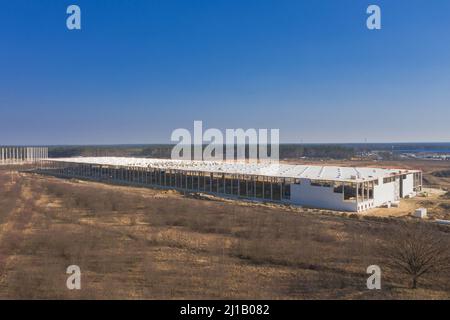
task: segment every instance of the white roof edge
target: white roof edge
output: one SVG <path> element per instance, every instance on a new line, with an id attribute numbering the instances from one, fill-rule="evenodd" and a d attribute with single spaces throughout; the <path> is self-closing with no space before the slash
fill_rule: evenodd
<path id="1" fill-rule="evenodd" d="M 232 174 L 254 175 L 283 178 L 304 179 L 349 182 L 364 182 L 376 180 L 395 175 L 408 174 L 422 171 L 414 170 L 394 168 L 353 167 L 340 166 L 306 165 L 263 163 L 248 163 L 240 161 L 233 162 L 217 161 L 198 161 L 144 158 L 116 157 L 74 157 L 72 158 L 59 158 L 47 159 L 53 161 L 104 165 L 119 166 L 126 166 L 160 168 L 179 170 Z"/>

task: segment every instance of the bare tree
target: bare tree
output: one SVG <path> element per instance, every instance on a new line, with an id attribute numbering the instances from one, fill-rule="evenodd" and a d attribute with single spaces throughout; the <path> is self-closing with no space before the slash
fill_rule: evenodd
<path id="1" fill-rule="evenodd" d="M 383 254 L 387 259 L 390 267 L 408 276 L 411 280 L 411 288 L 416 289 L 420 278 L 427 274 L 437 274 L 450 269 L 449 240 L 449 235 L 443 233 L 436 228 L 425 223 L 403 223 L 400 227 L 395 229 L 395 233 L 389 241 L 389 244 L 383 248 Z"/>

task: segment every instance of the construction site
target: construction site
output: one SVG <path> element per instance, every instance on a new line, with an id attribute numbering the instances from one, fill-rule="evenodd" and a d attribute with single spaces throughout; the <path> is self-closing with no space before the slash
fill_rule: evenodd
<path id="1" fill-rule="evenodd" d="M 308 207 L 342 211 L 361 212 L 377 207 L 386 207 L 397 206 L 401 198 L 414 197 L 422 188 L 422 174 L 420 170 L 389 169 L 377 168 L 297 165 L 266 163 L 222 162 L 113 157 L 76 157 L 68 158 L 40 159 L 37 164 L 36 172 L 60 177 L 92 180 L 110 183 L 124 184 L 180 190 L 186 192 L 197 192 L 208 193 L 220 196 L 257 201 L 270 201 Z"/>

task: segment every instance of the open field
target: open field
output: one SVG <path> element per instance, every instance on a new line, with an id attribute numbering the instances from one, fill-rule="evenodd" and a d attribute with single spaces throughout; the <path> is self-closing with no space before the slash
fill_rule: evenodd
<path id="1" fill-rule="evenodd" d="M 233 298 L 262 299 L 381 299 L 416 298 L 425 299 L 450 299 L 450 274 L 446 272 L 421 279 L 419 289 L 408 289 L 408 279 L 387 266 L 379 248 L 388 245 L 401 220 L 410 223 L 415 219 L 362 216 L 308 209 L 293 208 L 266 204 L 238 203 L 231 201 L 197 199 L 195 195 L 182 195 L 176 192 L 107 185 L 98 183 L 59 179 L 9 170 L 0 170 L 0 298 L 71 298 L 180 299 Z M 382 269 L 382 290 L 376 291 L 366 289 L 366 267 L 377 263 Z M 79 265 L 82 272 L 82 289 L 70 291 L 66 287 L 66 267 L 73 264 Z M 443 234 L 446 240 L 450 240 L 450 228 L 436 228 L 436 232 Z"/>

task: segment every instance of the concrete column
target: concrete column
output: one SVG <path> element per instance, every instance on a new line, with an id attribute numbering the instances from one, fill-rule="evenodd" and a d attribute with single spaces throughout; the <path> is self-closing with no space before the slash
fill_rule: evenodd
<path id="1" fill-rule="evenodd" d="M 270 187 L 271 199 L 273 202 L 273 182 L 270 182 Z"/>
<path id="2" fill-rule="evenodd" d="M 266 198 L 265 197 L 265 182 L 263 177 L 262 186 L 262 199 Z"/>
<path id="3" fill-rule="evenodd" d="M 366 196 L 367 200 L 370 200 L 370 189 L 369 191 L 370 187 L 370 182 L 367 182 L 367 189 L 366 187 L 367 197 Z"/>
<path id="4" fill-rule="evenodd" d="M 198 185 L 197 186 L 197 190 L 200 190 L 200 181 L 201 177 L 200 172 L 195 173 L 197 174 L 198 180 L 197 178 Z"/>
<path id="5" fill-rule="evenodd" d="M 238 175 L 237 179 L 237 183 L 238 187 L 237 188 L 237 195 L 239 198 L 240 194 L 240 176 Z"/>

